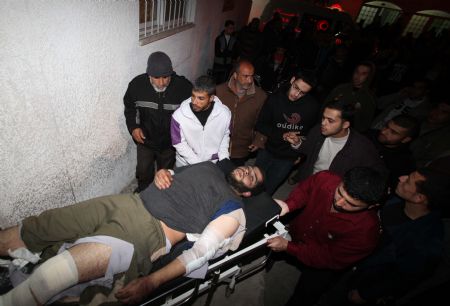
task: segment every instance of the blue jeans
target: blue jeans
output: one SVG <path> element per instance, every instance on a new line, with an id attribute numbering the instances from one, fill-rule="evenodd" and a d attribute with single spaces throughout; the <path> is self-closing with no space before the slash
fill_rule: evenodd
<path id="1" fill-rule="evenodd" d="M 285 159 L 281 159 L 274 157 L 271 153 L 264 149 L 260 149 L 256 158 L 255 165 L 262 169 L 265 173 L 265 186 L 266 192 L 272 195 L 287 177 L 289 174 L 294 164 L 294 161 Z"/>

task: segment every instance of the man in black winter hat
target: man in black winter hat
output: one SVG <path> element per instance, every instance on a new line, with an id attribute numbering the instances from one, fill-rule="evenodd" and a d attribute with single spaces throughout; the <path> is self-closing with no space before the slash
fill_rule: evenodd
<path id="1" fill-rule="evenodd" d="M 155 170 L 155 160 L 158 169 L 167 168 L 173 168 L 175 160 L 175 151 L 171 145 L 170 132 L 170 121 L 172 113 L 177 109 L 180 103 L 191 95 L 192 85 L 186 78 L 177 75 L 173 70 L 172 62 L 168 55 L 160 51 L 151 54 L 148 59 L 146 73 L 137 76 L 130 82 L 124 97 L 126 123 L 128 130 L 137 146 L 137 156 L 136 177 L 138 181 L 137 193 L 143 190 L 153 181 Z"/>

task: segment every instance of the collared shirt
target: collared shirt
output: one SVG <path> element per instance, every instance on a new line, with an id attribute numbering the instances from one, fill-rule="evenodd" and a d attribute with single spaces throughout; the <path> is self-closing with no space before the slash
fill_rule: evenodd
<path id="1" fill-rule="evenodd" d="M 250 88 L 242 92 L 242 93 L 238 91 L 237 85 L 235 79 L 231 77 L 228 82 L 228 86 L 235 94 L 241 98 L 242 97 L 246 95 L 248 96 L 250 95 L 254 95 L 256 92 L 255 85 L 253 82 L 250 87 Z"/>

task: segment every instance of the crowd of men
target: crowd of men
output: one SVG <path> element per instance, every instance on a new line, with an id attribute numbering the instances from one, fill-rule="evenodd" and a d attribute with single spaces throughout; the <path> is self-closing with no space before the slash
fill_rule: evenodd
<path id="1" fill-rule="evenodd" d="M 400 56 L 379 71 L 383 58 L 379 53 L 359 54 L 347 80 L 348 59 L 357 46 L 330 46 L 317 50 L 315 60 L 305 61 L 307 55 L 292 47 L 313 42 L 318 33 L 296 33 L 296 18 L 283 28 L 281 19 L 276 14 L 260 33 L 258 18 L 235 34 L 233 21 L 226 21 L 224 31 L 216 38 L 213 74 L 199 77 L 192 82 L 176 74 L 168 55 L 160 50 L 149 55 L 146 72 L 130 81 L 124 97 L 126 124 L 137 150 L 136 177 L 139 185 L 133 194 L 101 197 L 27 218 L 20 224 L 0 232 L 0 256 L 13 256 L 20 250 L 32 256 L 38 253 L 39 263 L 27 279 L 16 283 L 13 289 L 0 298 L 0 305 L 40 305 L 71 296 L 96 304 L 109 301 L 131 304 L 141 301 L 163 283 L 198 269 L 217 253 L 236 249 L 243 237 L 246 219 L 240 197 L 249 197 L 264 190 L 271 195 L 286 181 L 296 186 L 286 200 L 277 200 L 283 216 L 289 217 L 291 240 L 279 237 L 268 240 L 268 248 L 295 257 L 303 272 L 287 305 L 331 305 L 385 303 L 400 298 L 433 273 L 443 256 L 444 242 L 444 225 L 442 219 L 449 211 L 447 202 L 450 195 L 450 100 L 435 88 L 447 72 L 441 69 L 439 76 L 418 68 Z M 198 238 L 193 246 L 160 270 L 152 271 L 152 263 L 170 250 L 173 245 L 186 238 L 187 234 L 196 234 Z M 400 64 L 407 67 L 412 76 L 391 77 Z M 377 73 L 384 74 L 390 82 L 377 78 Z M 256 74 L 260 75 L 261 87 L 255 82 Z M 318 66 L 310 70 L 312 61 Z"/>

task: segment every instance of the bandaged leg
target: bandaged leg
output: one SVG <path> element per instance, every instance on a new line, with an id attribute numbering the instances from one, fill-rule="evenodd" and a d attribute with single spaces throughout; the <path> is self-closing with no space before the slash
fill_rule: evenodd
<path id="1" fill-rule="evenodd" d="M 14 305 L 21 306 L 41 305 L 48 301 L 52 297 L 63 290 L 78 283 L 78 273 L 76 265 L 71 255 L 68 251 L 64 251 L 64 252 L 49 259 L 36 269 L 29 278 L 13 289 L 5 295 L 0 297 L 0 306 Z"/>

